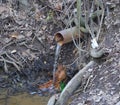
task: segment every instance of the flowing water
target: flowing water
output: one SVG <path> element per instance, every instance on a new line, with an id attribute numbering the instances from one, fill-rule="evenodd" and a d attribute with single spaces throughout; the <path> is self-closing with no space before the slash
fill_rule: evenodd
<path id="1" fill-rule="evenodd" d="M 55 55 L 55 59 L 53 71 L 53 84 L 55 81 L 55 73 L 57 66 L 57 64 L 60 52 L 61 48 L 61 45 L 59 44 L 57 44 Z"/>

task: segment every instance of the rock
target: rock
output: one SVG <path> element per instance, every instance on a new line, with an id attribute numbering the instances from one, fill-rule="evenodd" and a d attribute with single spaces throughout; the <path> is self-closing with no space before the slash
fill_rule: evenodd
<path id="1" fill-rule="evenodd" d="M 103 49 L 97 50 L 99 49 L 91 49 L 90 51 L 90 55 L 94 58 L 99 58 L 103 56 L 104 52 L 104 50 Z"/>
<path id="2" fill-rule="evenodd" d="M 82 103 L 78 103 L 78 105 L 84 105 Z"/>
<path id="3" fill-rule="evenodd" d="M 120 101 L 116 103 L 116 105 L 120 105 Z"/>

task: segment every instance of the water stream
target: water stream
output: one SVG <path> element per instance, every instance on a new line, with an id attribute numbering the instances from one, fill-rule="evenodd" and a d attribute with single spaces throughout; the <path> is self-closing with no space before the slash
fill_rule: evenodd
<path id="1" fill-rule="evenodd" d="M 1 94 L 0 92 L 0 105 L 47 105 L 47 103 L 50 97 L 46 97 L 44 96 L 40 97 L 39 95 L 31 95 L 27 93 L 21 93 L 11 96 L 6 96 L 6 93 L 1 92 L 3 93 Z"/>
<path id="2" fill-rule="evenodd" d="M 45 96 L 40 97 L 39 95 L 31 95 L 27 93 L 23 93 L 13 96 L 7 96 L 6 98 L 6 92 L 5 92 L 2 90 L 0 90 L 0 105 L 46 105 L 50 97 L 49 96 L 47 97 L 43 97 Z M 59 57 L 61 48 L 61 45 L 59 44 L 57 44 L 55 54 L 55 59 L 54 63 L 53 67 L 54 65 L 53 72 L 53 84 L 55 81 L 55 74 L 57 67 Z"/>
<path id="3" fill-rule="evenodd" d="M 55 81 L 55 73 L 57 66 L 59 56 L 61 48 L 61 45 L 59 44 L 57 44 L 55 55 L 55 58 L 53 71 L 53 84 Z"/>

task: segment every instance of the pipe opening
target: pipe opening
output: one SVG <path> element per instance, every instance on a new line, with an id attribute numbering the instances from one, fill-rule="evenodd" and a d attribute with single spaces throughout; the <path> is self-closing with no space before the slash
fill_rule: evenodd
<path id="1" fill-rule="evenodd" d="M 64 40 L 64 38 L 62 34 L 60 33 L 56 33 L 54 38 L 55 38 L 56 43 L 57 42 L 60 42 Z"/>

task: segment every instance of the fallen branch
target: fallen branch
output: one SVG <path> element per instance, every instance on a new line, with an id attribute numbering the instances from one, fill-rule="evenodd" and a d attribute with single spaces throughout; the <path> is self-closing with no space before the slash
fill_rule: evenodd
<path id="1" fill-rule="evenodd" d="M 5 43 L 5 47 L 4 45 L 0 50 L 1 52 L 6 48 L 14 44 L 21 43 L 25 41 L 25 39 L 21 39 L 19 40 L 13 40 L 6 44 Z"/>
<path id="2" fill-rule="evenodd" d="M 80 84 L 82 80 L 84 74 L 86 74 L 88 69 L 96 63 L 94 61 L 90 61 L 87 65 L 74 76 L 66 86 L 65 88 L 60 95 L 60 96 L 57 101 L 55 105 L 66 105 L 67 102 L 69 98 L 74 92 Z"/>
<path id="3" fill-rule="evenodd" d="M 4 68 L 6 73 L 8 73 L 7 63 L 14 65 L 14 68 L 15 66 L 17 70 L 20 71 L 20 68 L 19 67 L 15 62 L 7 60 L 6 59 L 2 57 L 2 59 L 0 59 L 1 62 L 4 62 Z"/>

